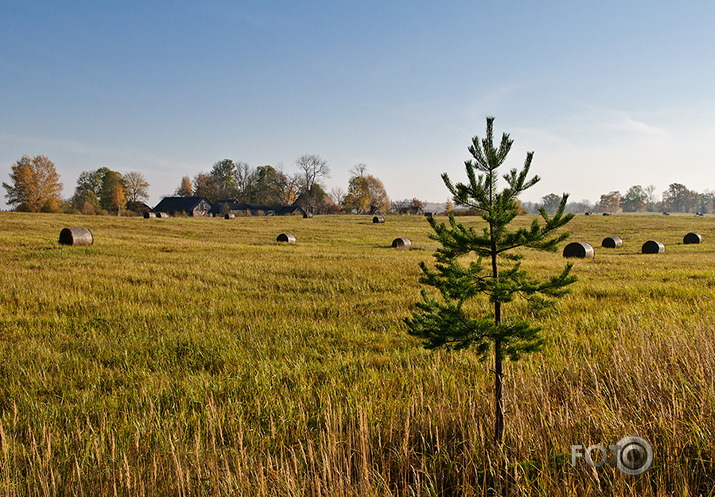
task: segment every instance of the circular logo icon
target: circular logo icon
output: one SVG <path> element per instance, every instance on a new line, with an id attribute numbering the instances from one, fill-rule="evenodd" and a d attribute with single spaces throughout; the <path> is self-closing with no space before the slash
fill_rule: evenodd
<path id="1" fill-rule="evenodd" d="M 619 441 L 616 445 L 620 448 L 617 458 L 617 467 L 622 473 L 633 476 L 640 475 L 649 469 L 652 464 L 654 455 L 652 447 L 648 441 L 643 438 L 636 436 L 626 436 Z"/>

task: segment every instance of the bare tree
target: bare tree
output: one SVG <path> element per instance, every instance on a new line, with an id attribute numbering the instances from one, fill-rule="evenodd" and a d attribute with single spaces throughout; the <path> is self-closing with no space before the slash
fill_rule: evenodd
<path id="1" fill-rule="evenodd" d="M 353 175 L 351 176 L 364 177 L 367 171 L 367 165 L 363 163 L 357 163 L 349 172 Z"/>
<path id="2" fill-rule="evenodd" d="M 340 187 L 335 187 L 327 194 L 331 200 L 335 205 L 339 206 L 341 205 L 346 194 L 344 189 Z"/>
<path id="3" fill-rule="evenodd" d="M 301 176 L 303 191 L 310 192 L 315 184 L 318 183 L 321 178 L 329 177 L 330 171 L 327 161 L 316 155 L 303 155 L 296 160 L 296 164 L 301 172 Z"/>
<path id="4" fill-rule="evenodd" d="M 242 200 L 247 201 L 256 193 L 253 191 L 256 187 L 257 177 L 257 171 L 248 164 L 244 162 L 235 162 L 235 170 L 233 174 L 238 196 Z"/>

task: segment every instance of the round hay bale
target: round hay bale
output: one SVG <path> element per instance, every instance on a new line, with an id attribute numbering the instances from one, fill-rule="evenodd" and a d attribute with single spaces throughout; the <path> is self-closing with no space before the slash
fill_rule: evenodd
<path id="1" fill-rule="evenodd" d="M 564 249 L 563 253 L 563 257 L 568 258 L 580 258 L 591 259 L 595 257 L 595 252 L 592 246 L 585 242 L 572 242 L 567 245 Z"/>
<path id="2" fill-rule="evenodd" d="M 93 236 L 90 230 L 86 228 L 65 228 L 60 232 L 59 243 L 64 245 L 79 246 L 88 246 L 93 244 Z"/>
<path id="3" fill-rule="evenodd" d="M 586 216 L 590 216 L 591 214 L 591 212 L 588 212 L 588 211 L 584 213 Z"/>
<path id="4" fill-rule="evenodd" d="M 295 236 L 289 233 L 282 233 L 277 237 L 277 241 L 280 242 L 290 243 L 292 244 L 296 243 L 296 239 Z"/>
<path id="5" fill-rule="evenodd" d="M 147 212 L 149 211 L 145 212 L 144 211 L 143 217 L 148 219 L 149 218 L 155 218 L 156 216 L 157 215 L 153 212 Z"/>
<path id="6" fill-rule="evenodd" d="M 404 250 L 410 250 L 412 247 L 411 239 L 403 237 L 399 237 L 401 238 L 396 238 L 392 243 L 392 247 L 397 249 Z"/>
<path id="7" fill-rule="evenodd" d="M 683 242 L 685 244 L 697 244 L 701 243 L 702 239 L 702 237 L 699 233 L 695 232 L 690 232 L 685 235 Z"/>
<path id="8" fill-rule="evenodd" d="M 642 254 L 659 254 L 665 252 L 665 248 L 664 244 L 658 241 L 651 240 L 644 243 L 642 247 Z"/>
<path id="9" fill-rule="evenodd" d="M 602 247 L 607 248 L 619 248 L 623 246 L 623 243 L 621 238 L 617 236 L 611 236 L 603 239 L 602 243 Z"/>
<path id="10" fill-rule="evenodd" d="M 226 213 L 224 217 L 226 219 L 233 219 L 235 218 L 235 214 L 233 213 Z"/>
<path id="11" fill-rule="evenodd" d="M 372 222 L 375 223 L 385 223 L 385 220 L 383 216 L 374 216 Z"/>
<path id="12" fill-rule="evenodd" d="M 156 215 L 157 218 L 168 218 L 171 216 L 167 213 L 163 212 L 157 212 Z"/>
<path id="13" fill-rule="evenodd" d="M 313 214 L 309 212 L 305 212 L 307 213 L 304 213 L 303 218 L 313 218 Z"/>

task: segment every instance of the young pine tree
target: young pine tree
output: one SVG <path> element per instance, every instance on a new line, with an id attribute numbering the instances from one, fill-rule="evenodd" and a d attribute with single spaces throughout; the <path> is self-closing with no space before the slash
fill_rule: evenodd
<path id="1" fill-rule="evenodd" d="M 493 141 L 493 117 L 487 117 L 486 139 L 474 137 L 469 150 L 474 159 L 465 162 L 468 184 L 453 184 L 446 173 L 441 176 L 456 204 L 479 212 L 486 225 L 481 232 L 456 222 L 453 215 L 449 215 L 449 226 L 438 224 L 435 218 L 427 218 L 435 232 L 429 236 L 441 244 L 434 254 L 436 261 L 434 270 L 421 263 L 423 274 L 420 282 L 438 289 L 441 298 L 431 298 L 424 288 L 416 310 L 405 320 L 410 334 L 423 339 L 426 348 L 460 349 L 473 347 L 483 361 L 493 352 L 496 414 L 494 439 L 498 445 L 502 443 L 504 430 L 504 415 L 502 389 L 504 359 L 518 360 L 521 354 L 538 351 L 543 345 L 539 327 L 524 321 L 506 319 L 502 306 L 522 296 L 534 307 L 541 308 L 552 303 L 551 297 L 559 297 L 567 293 L 566 287 L 577 279 L 569 274 L 572 266 L 568 263 L 560 274 L 543 281 L 531 278 L 519 265 L 523 255 L 513 249 L 524 247 L 552 252 L 569 235 L 554 233 L 573 218 L 573 214 L 563 215 L 568 195 L 564 194 L 555 214 L 551 217 L 541 208 L 542 225 L 536 218 L 529 228 L 507 229 L 519 212 L 518 196 L 539 181 L 538 175 L 528 178 L 533 152 L 528 152 L 522 171 L 513 169 L 503 177 L 508 186 L 499 191 L 497 170 L 504 162 L 513 142 L 505 132 L 497 149 Z M 471 302 L 481 295 L 489 297 L 489 308 L 480 313 Z M 467 262 L 465 255 L 476 254 L 476 261 Z"/>

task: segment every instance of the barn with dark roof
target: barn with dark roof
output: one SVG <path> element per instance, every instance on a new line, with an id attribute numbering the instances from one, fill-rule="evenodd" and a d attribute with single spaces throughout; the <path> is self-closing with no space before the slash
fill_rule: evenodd
<path id="1" fill-rule="evenodd" d="M 257 216 L 264 215 L 268 216 L 277 215 L 305 215 L 305 211 L 300 206 L 271 206 L 260 204 L 241 202 L 235 199 L 220 199 L 215 202 L 209 212 L 212 215 L 221 215 L 229 213 L 235 213 L 241 215 L 246 215 Z"/>
<path id="2" fill-rule="evenodd" d="M 157 213 L 160 212 L 174 215 L 179 214 L 183 214 L 194 217 L 207 216 L 213 204 L 204 197 L 165 197 L 154 207 L 153 211 Z"/>

